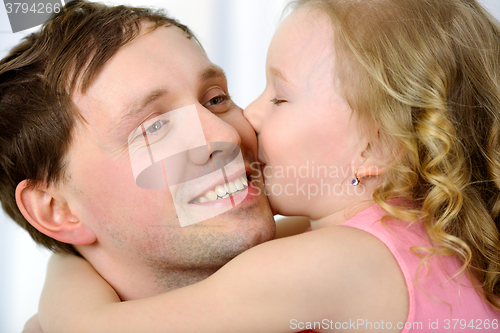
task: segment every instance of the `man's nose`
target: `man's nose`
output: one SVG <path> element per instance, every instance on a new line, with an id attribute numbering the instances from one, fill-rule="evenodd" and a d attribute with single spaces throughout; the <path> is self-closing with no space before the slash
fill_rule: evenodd
<path id="1" fill-rule="evenodd" d="M 237 145 L 240 146 L 241 142 L 240 136 L 234 128 L 207 109 L 201 106 L 197 106 L 198 114 L 208 149 L 198 149 L 190 150 L 190 159 L 194 164 L 201 165 L 208 163 L 211 158 L 216 156 L 219 161 L 230 157 Z M 228 144 L 221 145 L 217 142 L 232 143 L 232 145 Z"/>

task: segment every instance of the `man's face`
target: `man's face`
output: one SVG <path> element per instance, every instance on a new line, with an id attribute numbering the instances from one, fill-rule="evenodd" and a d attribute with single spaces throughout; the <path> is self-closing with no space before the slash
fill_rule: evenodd
<path id="1" fill-rule="evenodd" d="M 212 64 L 196 41 L 187 38 L 184 32 L 175 27 L 161 27 L 149 33 L 144 33 L 123 47 L 110 59 L 84 94 L 74 94 L 73 99 L 85 121 L 77 124 L 68 158 L 68 183 L 63 187 L 72 212 L 95 232 L 98 245 L 111 257 L 132 264 L 143 263 L 158 270 L 174 268 L 179 269 L 223 264 L 239 253 L 274 236 L 274 222 L 265 197 L 250 186 L 245 200 L 230 210 L 210 219 L 181 228 L 173 201 L 174 193 L 168 189 L 148 189 L 137 186 L 129 154 L 129 135 L 145 124 L 145 130 L 151 132 L 159 130 L 162 122 L 150 124 L 152 119 L 187 106 L 194 107 L 199 118 L 206 142 L 229 142 L 240 146 L 248 170 L 256 155 L 256 139 L 253 130 L 242 114 L 242 110 L 231 101 L 228 95 L 226 78 L 218 67 Z M 185 195 L 181 205 L 199 211 L 212 210 L 228 201 L 200 202 L 199 197 L 218 185 L 201 181 L 198 189 L 190 185 L 192 197 Z M 207 156 L 190 154 L 189 167 L 202 173 L 206 169 Z M 191 134 L 188 127 L 185 132 L 186 138 Z"/>

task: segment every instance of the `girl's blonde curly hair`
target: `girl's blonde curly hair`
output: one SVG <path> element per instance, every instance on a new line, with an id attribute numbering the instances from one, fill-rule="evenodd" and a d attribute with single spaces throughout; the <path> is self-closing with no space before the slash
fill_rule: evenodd
<path id="1" fill-rule="evenodd" d="M 460 257 L 464 270 L 474 282 L 478 293 L 496 308 L 500 310 L 500 236 L 500 23 L 474 0 L 299 0 L 292 3 L 294 8 L 307 8 L 325 13 L 331 18 L 334 34 L 333 43 L 336 55 L 335 75 L 347 101 L 355 112 L 356 117 L 372 142 L 379 142 L 382 149 L 378 152 L 388 163 L 382 182 L 373 195 L 375 201 L 393 216 L 406 221 L 422 221 L 431 240 L 432 248 L 418 249 L 420 254 L 425 250 L 423 262 L 435 255 Z M 414 202 L 412 207 L 394 204 L 394 202 Z"/>

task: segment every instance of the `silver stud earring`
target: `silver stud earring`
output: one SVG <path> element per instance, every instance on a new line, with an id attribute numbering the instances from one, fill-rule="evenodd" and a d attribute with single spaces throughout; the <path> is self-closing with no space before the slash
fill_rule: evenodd
<path id="1" fill-rule="evenodd" d="M 357 172 L 356 174 L 355 172 L 354 177 L 351 182 L 351 185 L 356 186 L 358 186 L 360 182 L 359 178 L 357 176 Z"/>

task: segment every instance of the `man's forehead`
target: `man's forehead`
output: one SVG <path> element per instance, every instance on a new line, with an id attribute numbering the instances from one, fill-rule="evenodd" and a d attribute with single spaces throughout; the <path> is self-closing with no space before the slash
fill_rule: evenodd
<path id="1" fill-rule="evenodd" d="M 205 52 L 197 40 L 190 37 L 186 32 L 175 26 L 160 26 L 153 29 L 149 23 L 142 23 L 138 35 L 117 49 L 107 60 L 99 66 L 99 71 L 91 73 L 90 82 L 83 82 L 84 77 L 89 75 L 88 71 L 102 61 L 100 55 L 92 54 L 78 74 L 76 78 L 76 84 L 73 93 L 84 95 L 87 89 L 102 76 L 106 76 L 107 72 L 111 72 L 116 66 L 121 65 L 125 62 L 127 66 L 127 71 L 131 70 L 135 67 L 143 67 L 150 55 L 161 54 L 165 56 L 164 60 L 167 62 L 175 52 L 163 52 L 162 48 L 183 53 L 183 55 L 189 58 L 203 58 L 209 62 Z"/>
<path id="2" fill-rule="evenodd" d="M 91 123 L 107 123 L 107 133 L 112 137 L 116 137 L 129 131 L 133 123 L 147 116 L 148 106 L 152 105 L 159 100 L 166 101 L 172 95 L 187 95 L 195 92 L 206 82 L 216 81 L 224 87 L 227 83 L 225 73 L 221 68 L 210 61 L 201 47 L 195 42 L 187 38 L 185 32 L 176 27 L 161 27 L 136 38 L 140 43 L 133 41 L 121 48 L 107 63 L 84 94 L 77 92 L 73 95 L 73 100 L 79 109 L 82 116 Z M 163 53 L 161 47 L 169 47 L 173 39 L 176 43 L 177 51 L 168 54 L 166 49 Z M 184 89 L 179 88 L 184 82 Z"/>
<path id="3" fill-rule="evenodd" d="M 185 32 L 176 26 L 158 27 L 153 30 L 146 26 L 142 26 L 139 35 L 121 47 L 107 60 L 99 71 L 95 75 L 85 91 L 81 91 L 81 79 L 90 66 L 85 66 L 77 81 L 77 86 L 72 97 L 73 101 L 79 101 L 88 96 L 94 99 L 98 97 L 106 97 L 121 89 L 125 85 L 132 86 L 134 92 L 142 93 L 144 89 L 149 90 L 148 83 L 156 84 L 155 80 L 162 79 L 157 75 L 159 71 L 164 75 L 171 75 L 170 79 L 174 81 L 172 75 L 183 76 L 193 75 L 204 70 L 210 77 L 220 69 L 205 71 L 205 67 L 216 67 L 211 63 L 203 49 L 195 39 L 191 39 Z M 130 97 L 136 97 L 126 94 Z"/>

